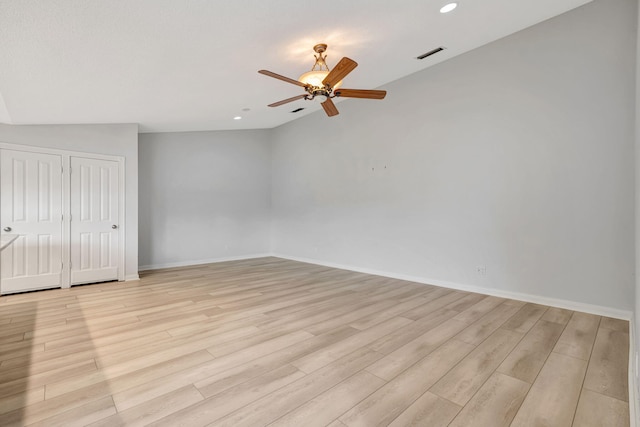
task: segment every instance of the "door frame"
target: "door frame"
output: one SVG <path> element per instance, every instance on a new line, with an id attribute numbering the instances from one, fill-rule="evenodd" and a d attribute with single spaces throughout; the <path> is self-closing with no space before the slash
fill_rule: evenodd
<path id="1" fill-rule="evenodd" d="M 62 204 L 63 208 L 62 235 L 62 259 L 63 265 L 61 275 L 61 288 L 71 288 L 71 282 L 70 266 L 71 256 L 71 161 L 71 157 L 80 157 L 93 159 L 114 161 L 118 163 L 119 192 L 118 227 L 118 237 L 119 241 L 118 254 L 119 261 L 118 276 L 118 281 L 125 281 L 126 251 L 126 227 L 125 214 L 126 210 L 125 201 L 126 188 L 125 175 L 125 157 L 112 155 L 56 149 L 36 146 L 0 142 L 0 149 L 58 155 L 62 156 Z"/>

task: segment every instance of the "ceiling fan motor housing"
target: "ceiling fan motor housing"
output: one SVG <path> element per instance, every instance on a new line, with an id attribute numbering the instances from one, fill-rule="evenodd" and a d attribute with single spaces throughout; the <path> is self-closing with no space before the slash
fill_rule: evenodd
<path id="1" fill-rule="evenodd" d="M 323 87 L 309 86 L 307 90 L 312 97 L 324 97 L 324 99 L 332 97 L 332 89 L 326 86 Z"/>

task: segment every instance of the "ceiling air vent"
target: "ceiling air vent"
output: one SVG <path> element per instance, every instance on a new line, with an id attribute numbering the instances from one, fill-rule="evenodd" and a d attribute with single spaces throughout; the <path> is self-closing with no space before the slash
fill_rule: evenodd
<path id="1" fill-rule="evenodd" d="M 444 47 L 439 47 L 435 49 L 434 49 L 419 56 L 415 59 L 421 60 L 433 55 L 444 50 L 446 48 Z"/>
<path id="2" fill-rule="evenodd" d="M 291 113 L 296 113 L 301 111 L 305 109 L 303 107 L 299 107 L 301 108 L 298 108 L 294 110 L 291 111 Z"/>

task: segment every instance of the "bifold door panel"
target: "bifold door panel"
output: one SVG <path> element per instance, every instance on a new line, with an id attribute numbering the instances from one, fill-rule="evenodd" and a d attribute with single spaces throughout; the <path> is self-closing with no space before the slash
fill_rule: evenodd
<path id="1" fill-rule="evenodd" d="M 71 284 L 91 283 L 118 279 L 119 247 L 118 217 L 119 213 L 119 178 L 118 163 L 113 161 L 76 157 L 71 158 Z"/>
<path id="2" fill-rule="evenodd" d="M 11 245 L 3 251 L 0 261 L 0 292 L 11 293 L 40 289 L 60 287 L 61 283 L 63 238 L 62 233 L 63 194 L 62 189 L 62 157 L 57 155 L 1 149 L 0 154 L 0 233 L 20 235 Z"/>

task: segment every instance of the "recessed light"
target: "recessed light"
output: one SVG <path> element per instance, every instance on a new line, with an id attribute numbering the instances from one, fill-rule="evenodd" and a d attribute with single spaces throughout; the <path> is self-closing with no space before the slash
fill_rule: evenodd
<path id="1" fill-rule="evenodd" d="M 235 115 L 234 120 L 240 120 L 243 118 L 240 116 L 236 116 Z"/>
<path id="2" fill-rule="evenodd" d="M 445 5 L 440 9 L 440 13 L 447 13 L 453 11 L 458 5 L 457 3 L 453 2 L 454 3 L 449 3 Z"/>
<path id="3" fill-rule="evenodd" d="M 246 111 L 244 112 L 249 111 L 250 111 L 250 108 L 243 108 L 242 111 Z"/>

